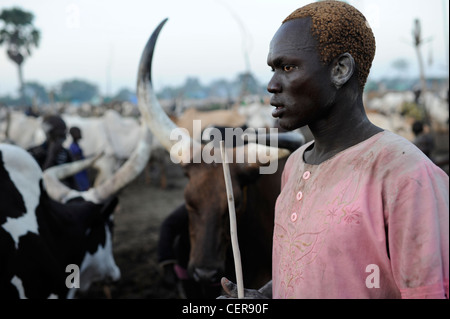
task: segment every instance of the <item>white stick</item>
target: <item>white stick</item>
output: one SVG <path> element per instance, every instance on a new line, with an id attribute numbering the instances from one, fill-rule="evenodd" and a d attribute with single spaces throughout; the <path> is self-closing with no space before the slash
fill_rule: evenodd
<path id="1" fill-rule="evenodd" d="M 238 290 L 238 298 L 243 300 L 244 296 L 244 291 L 242 270 L 241 259 L 238 241 L 236 217 L 234 199 L 231 178 L 226 154 L 224 146 L 224 141 L 220 141 L 220 146 L 223 166 L 224 176 L 228 201 L 229 212 L 230 222 L 230 229 L 233 253 L 235 266 L 236 278 Z"/>

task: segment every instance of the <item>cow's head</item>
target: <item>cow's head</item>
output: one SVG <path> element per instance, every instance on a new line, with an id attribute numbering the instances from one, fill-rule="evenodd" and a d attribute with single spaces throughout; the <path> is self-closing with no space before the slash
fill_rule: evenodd
<path id="1" fill-rule="evenodd" d="M 154 93 L 151 80 L 151 72 L 152 58 L 156 41 L 159 33 L 165 23 L 167 18 L 157 28 L 149 40 L 142 55 L 139 68 L 137 93 L 138 97 L 138 106 L 149 128 L 175 160 L 182 165 L 189 179 L 185 192 L 185 200 L 189 215 L 189 222 L 191 249 L 189 264 L 189 273 L 196 279 L 200 281 L 217 282 L 225 269 L 226 265 L 226 256 L 230 241 L 228 202 L 224 179 L 223 167 L 220 161 L 214 161 L 209 164 L 202 160 L 198 162 L 196 158 L 201 158 L 205 153 L 205 146 L 192 139 L 185 130 L 180 130 L 173 121 L 169 118 L 161 107 Z M 260 166 L 271 163 L 290 154 L 288 150 L 280 148 L 274 148 L 253 143 L 227 149 L 229 159 L 234 158 L 233 164 L 229 164 L 233 188 L 238 223 L 244 211 L 246 198 L 246 185 L 258 178 Z M 206 153 L 221 154 L 209 144 L 209 148 Z M 170 138 L 173 132 L 177 132 L 178 139 L 174 140 Z M 237 154 L 245 154 L 239 158 L 244 162 L 235 159 Z M 253 157 L 255 161 L 246 161 Z"/>
<path id="2" fill-rule="evenodd" d="M 222 164 L 218 163 L 187 164 L 184 169 L 189 179 L 185 189 L 185 202 L 189 218 L 189 230 L 191 247 L 188 268 L 189 275 L 196 280 L 207 283 L 217 283 L 224 274 L 230 260 L 227 256 L 231 248 L 228 200 L 225 184 Z M 246 208 L 247 194 L 247 185 L 258 177 L 258 169 L 244 164 L 230 163 L 230 175 L 233 187 L 233 196 L 238 226 Z"/>

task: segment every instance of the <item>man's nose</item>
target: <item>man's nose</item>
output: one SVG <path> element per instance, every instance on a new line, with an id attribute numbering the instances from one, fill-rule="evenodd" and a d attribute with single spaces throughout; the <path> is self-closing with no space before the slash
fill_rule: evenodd
<path id="1" fill-rule="evenodd" d="M 267 89 L 268 92 L 271 93 L 280 93 L 281 91 L 281 85 L 279 81 L 277 79 L 276 75 L 273 75 L 271 79 L 268 84 Z"/>

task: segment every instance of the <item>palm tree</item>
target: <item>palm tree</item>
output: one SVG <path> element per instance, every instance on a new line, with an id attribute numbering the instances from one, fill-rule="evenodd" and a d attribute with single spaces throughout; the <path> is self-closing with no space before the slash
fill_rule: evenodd
<path id="1" fill-rule="evenodd" d="M 38 47 L 40 38 L 40 31 L 34 27 L 32 23 L 35 16 L 31 12 L 27 12 L 19 8 L 15 7 L 11 9 L 4 9 L 0 14 L 0 21 L 3 21 L 3 25 L 0 31 L 0 45 L 5 44 L 6 46 L 8 56 L 18 67 L 20 90 L 20 95 L 22 99 L 24 96 L 24 83 L 22 67 L 24 60 L 31 55 L 31 47 Z"/>

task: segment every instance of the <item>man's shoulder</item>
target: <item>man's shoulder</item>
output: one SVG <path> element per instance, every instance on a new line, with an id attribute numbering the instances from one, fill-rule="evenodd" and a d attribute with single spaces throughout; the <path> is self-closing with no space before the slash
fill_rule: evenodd
<path id="1" fill-rule="evenodd" d="M 431 161 L 429 157 L 412 142 L 405 138 L 392 132 L 386 131 L 378 141 L 377 146 L 373 149 L 379 163 L 383 163 L 386 170 L 393 172 L 397 175 L 409 176 L 410 177 L 418 174 L 421 175 L 425 174 L 434 176 L 441 175 L 448 178 L 448 176 L 437 166 Z"/>
<path id="2" fill-rule="evenodd" d="M 411 141 L 399 135 L 389 131 L 385 131 L 377 142 L 375 149 L 379 150 L 380 154 L 387 154 L 398 155 L 393 157 L 393 160 L 398 159 L 399 161 L 410 160 L 415 160 L 428 159 L 422 151 Z"/>

